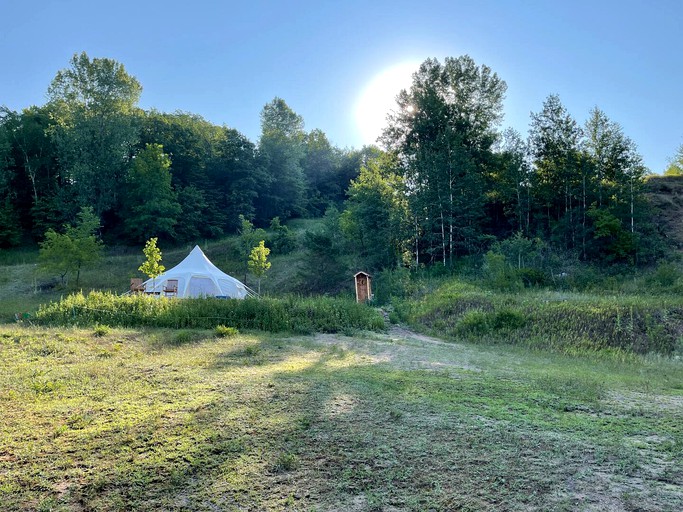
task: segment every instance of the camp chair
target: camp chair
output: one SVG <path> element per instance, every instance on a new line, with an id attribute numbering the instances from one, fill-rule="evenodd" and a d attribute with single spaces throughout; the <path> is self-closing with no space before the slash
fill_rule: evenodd
<path id="1" fill-rule="evenodd" d="M 130 281 L 130 293 L 141 293 L 145 291 L 145 288 L 142 283 L 142 279 L 140 278 L 131 278 Z"/>
<path id="2" fill-rule="evenodd" d="M 165 296 L 177 296 L 178 292 L 178 280 L 176 279 L 171 279 L 167 280 L 163 290 Z"/>

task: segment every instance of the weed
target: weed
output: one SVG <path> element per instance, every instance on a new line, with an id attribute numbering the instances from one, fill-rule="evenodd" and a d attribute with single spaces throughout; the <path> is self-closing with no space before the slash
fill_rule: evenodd
<path id="1" fill-rule="evenodd" d="M 247 357 L 253 357 L 259 355 L 261 351 L 261 347 L 257 345 L 247 345 L 242 352 L 243 355 Z"/>
<path id="2" fill-rule="evenodd" d="M 94 327 L 94 330 L 93 335 L 96 337 L 103 337 L 108 335 L 111 333 L 111 329 L 109 326 L 96 323 Z"/>
<path id="3" fill-rule="evenodd" d="M 389 412 L 389 417 L 392 421 L 396 421 L 400 420 L 403 416 L 403 412 L 397 409 L 391 409 Z"/>
<path id="4" fill-rule="evenodd" d="M 217 337 L 233 337 L 238 335 L 239 333 L 238 329 L 220 324 L 215 329 L 215 333 Z"/>
<path id="5" fill-rule="evenodd" d="M 190 330 L 180 330 L 173 335 L 172 340 L 173 345 L 181 345 L 193 342 L 197 339 L 197 334 Z"/>
<path id="6" fill-rule="evenodd" d="M 283 472 L 290 471 L 296 468 L 298 464 L 299 460 L 297 456 L 290 452 L 285 452 L 279 454 L 275 463 L 275 472 Z"/>

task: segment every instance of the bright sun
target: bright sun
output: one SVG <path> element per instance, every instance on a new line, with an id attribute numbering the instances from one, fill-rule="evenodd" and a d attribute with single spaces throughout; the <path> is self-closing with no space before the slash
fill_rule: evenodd
<path id="1" fill-rule="evenodd" d="M 364 144 L 375 144 L 386 124 L 386 117 L 388 113 L 396 108 L 396 97 L 400 90 L 410 88 L 412 74 L 419 69 L 419 62 L 405 62 L 393 66 L 384 70 L 373 78 L 364 89 L 355 107 L 355 119 Z"/>

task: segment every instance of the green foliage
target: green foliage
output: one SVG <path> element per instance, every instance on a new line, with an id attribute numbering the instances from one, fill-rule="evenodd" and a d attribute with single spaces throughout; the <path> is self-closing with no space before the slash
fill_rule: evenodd
<path id="1" fill-rule="evenodd" d="M 678 149 L 674 157 L 670 160 L 669 165 L 665 171 L 663 176 L 683 176 L 683 144 Z"/>
<path id="2" fill-rule="evenodd" d="M 0 198 L 0 248 L 7 248 L 19 245 L 21 238 L 21 229 L 20 220 L 8 195 L 3 202 Z"/>
<path id="3" fill-rule="evenodd" d="M 231 327 L 220 324 L 215 327 L 215 332 L 216 336 L 221 338 L 228 337 L 233 337 L 239 335 L 239 330 L 234 327 Z"/>
<path id="4" fill-rule="evenodd" d="M 45 234 L 45 239 L 40 246 L 39 262 L 41 269 L 47 272 L 55 272 L 60 276 L 63 284 L 69 273 L 76 271 L 76 287 L 79 283 L 81 270 L 85 267 L 93 265 L 102 258 L 103 243 L 94 234 L 99 228 L 99 219 L 94 213 L 92 207 L 82 207 L 75 225 L 66 225 L 64 235 L 49 229 Z"/>
<path id="5" fill-rule="evenodd" d="M 518 290 L 522 288 L 523 284 L 521 279 L 517 272 L 507 263 L 504 255 L 491 250 L 485 254 L 482 270 L 486 283 L 491 287 L 498 290 Z"/>
<path id="6" fill-rule="evenodd" d="M 350 274 L 343 258 L 344 247 L 338 235 L 339 231 L 340 216 L 338 211 L 334 208 L 328 208 L 321 229 L 306 231 L 304 237 L 303 246 L 305 254 L 304 263 L 300 268 L 298 274 L 299 285 L 301 290 L 308 293 L 337 293 L 343 288 L 345 278 L 350 279 Z"/>
<path id="7" fill-rule="evenodd" d="M 356 246 L 356 250 L 367 269 L 394 267 L 401 263 L 401 258 L 409 246 L 410 232 L 410 216 L 405 191 L 404 181 L 398 173 L 398 163 L 388 155 L 384 156 L 370 161 L 362 167 L 358 178 L 352 181 L 347 193 L 349 197 L 345 205 L 346 209 L 341 216 L 341 227 L 346 237 Z"/>
<path id="8" fill-rule="evenodd" d="M 256 202 L 257 219 L 263 222 L 276 216 L 285 219 L 305 213 L 305 185 L 303 169 L 301 163 L 304 156 L 304 120 L 290 108 L 283 99 L 277 97 L 263 107 L 261 114 L 261 123 L 262 129 L 259 144 L 259 151 L 261 162 L 268 180 Z"/>
<path id="9" fill-rule="evenodd" d="M 94 327 L 93 335 L 96 337 L 103 337 L 108 335 L 111 333 L 111 329 L 108 325 L 95 324 Z"/>
<path id="10" fill-rule="evenodd" d="M 590 208 L 586 215 L 593 220 L 593 243 L 594 249 L 604 260 L 609 262 L 629 260 L 632 261 L 636 246 L 634 236 L 623 228 L 621 220 L 609 211 L 604 209 Z"/>
<path id="11" fill-rule="evenodd" d="M 273 233 L 271 240 L 271 244 L 276 254 L 287 254 L 298 248 L 298 238 L 295 232 L 291 230 L 288 226 L 281 224 L 279 217 L 275 217 L 271 220 L 270 229 Z"/>
<path id="12" fill-rule="evenodd" d="M 103 324 L 120 327 L 164 327 L 180 329 L 194 328 L 213 329 L 220 325 L 228 325 L 238 329 L 255 329 L 272 332 L 339 332 L 345 329 L 380 330 L 384 328 L 383 318 L 368 306 L 357 304 L 353 300 L 320 297 L 308 299 L 291 297 L 280 299 L 260 299 L 228 300 L 212 298 L 164 300 L 142 295 L 119 296 L 108 293 L 92 292 L 87 295 L 75 294 L 40 308 L 35 317 L 37 322 L 52 325 L 88 325 Z"/>
<path id="13" fill-rule="evenodd" d="M 165 271 L 165 267 L 160 264 L 162 258 L 162 254 L 160 250 L 157 246 L 157 238 L 155 237 L 148 240 L 143 249 L 143 253 L 146 259 L 140 266 L 138 270 L 142 272 L 149 277 L 154 279 L 160 275 Z"/>
<path id="14" fill-rule="evenodd" d="M 239 243 L 243 268 L 245 275 L 245 285 L 246 283 L 246 274 L 249 269 L 250 256 L 253 248 L 258 245 L 260 240 L 264 240 L 267 236 L 265 231 L 259 227 L 255 229 L 253 224 L 240 213 L 239 218 L 240 227 L 239 230 Z"/>
<path id="15" fill-rule="evenodd" d="M 401 299 L 411 295 L 414 291 L 416 286 L 411 277 L 409 268 L 404 267 L 393 269 L 386 269 L 373 275 L 373 284 L 372 284 L 374 300 L 378 305 L 383 305 L 391 303 L 394 299 Z"/>
<path id="16" fill-rule="evenodd" d="M 65 180 L 71 180 L 80 206 L 91 205 L 98 216 L 115 208 L 119 202 L 119 190 L 122 183 L 133 146 L 138 140 L 139 131 L 134 121 L 135 110 L 142 88 L 138 81 L 127 73 L 123 65 L 111 59 L 103 58 L 90 59 L 85 52 L 72 56 L 70 67 L 57 73 L 48 90 L 49 99 L 57 122 L 52 131 Z"/>
<path id="17" fill-rule="evenodd" d="M 468 337 L 479 337 L 491 333 L 507 333 L 523 327 L 527 324 L 527 319 L 523 313 L 512 309 L 506 308 L 495 311 L 482 311 L 477 309 L 467 310 L 458 320 L 453 331 L 456 335 Z"/>
<path id="18" fill-rule="evenodd" d="M 128 188 L 124 202 L 125 206 L 124 219 L 126 237 L 133 242 L 140 242 L 149 238 L 155 234 L 172 239 L 175 234 L 174 227 L 177 223 L 181 212 L 181 206 L 178 201 L 178 194 L 172 189 L 170 172 L 171 160 L 163 151 L 163 147 L 158 144 L 147 144 L 145 148 L 137 153 L 134 160 L 126 181 Z"/>
<path id="19" fill-rule="evenodd" d="M 434 258 L 438 258 L 444 265 L 459 252 L 476 252 L 482 240 L 485 198 L 485 176 L 497 125 L 501 121 L 503 99 L 507 85 L 488 66 L 478 66 L 470 56 L 462 56 L 455 58 L 447 57 L 443 64 L 434 58 L 424 61 L 414 75 L 411 87 L 398 95 L 396 113 L 392 116 L 383 137 L 387 146 L 397 152 L 404 168 L 405 178 L 411 185 L 410 203 L 416 230 L 424 233 L 422 242 Z"/>
<path id="20" fill-rule="evenodd" d="M 261 240 L 257 246 L 253 247 L 249 256 L 248 265 L 249 270 L 253 275 L 257 277 L 258 283 L 258 292 L 260 295 L 260 285 L 261 279 L 270 268 L 272 264 L 266 259 L 270 253 L 270 249 L 266 247 L 264 240 Z"/>
<path id="21" fill-rule="evenodd" d="M 669 262 L 663 262 L 657 266 L 653 273 L 647 277 L 648 285 L 652 288 L 663 290 L 670 290 L 683 284 L 683 272 L 679 266 Z"/>

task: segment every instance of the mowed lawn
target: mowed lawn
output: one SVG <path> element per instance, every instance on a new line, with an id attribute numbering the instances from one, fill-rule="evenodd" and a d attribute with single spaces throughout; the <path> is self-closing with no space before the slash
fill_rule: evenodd
<path id="1" fill-rule="evenodd" d="M 444 344 L 398 329 L 383 335 L 283 337 L 255 333 L 220 339 L 210 331 L 42 329 L 0 325 L 0 510 L 254 510 L 358 511 L 493 510 L 683 510 L 683 362 L 652 357 L 625 362 L 573 358 L 506 347 Z"/>

